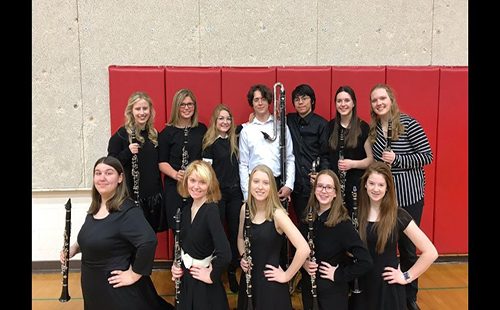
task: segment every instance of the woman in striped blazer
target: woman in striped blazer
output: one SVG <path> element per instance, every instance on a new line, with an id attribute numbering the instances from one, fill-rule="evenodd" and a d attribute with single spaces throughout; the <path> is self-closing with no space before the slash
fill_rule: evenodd
<path id="1" fill-rule="evenodd" d="M 419 226 L 420 224 L 424 203 L 424 194 L 425 176 L 423 166 L 432 163 L 433 154 L 427 137 L 420 123 L 409 115 L 400 112 L 394 92 L 390 86 L 385 84 L 377 84 L 370 91 L 371 113 L 371 119 L 369 137 L 372 146 L 373 156 L 376 161 L 382 161 L 390 165 L 395 185 L 398 205 L 407 211 Z M 400 253 L 401 270 L 406 271 L 414 264 L 417 259 L 415 246 L 403 233 L 397 245 Z M 418 289 L 418 282 L 414 281 L 406 287 L 406 294 L 408 309 L 419 309 L 416 303 L 416 297 Z"/>

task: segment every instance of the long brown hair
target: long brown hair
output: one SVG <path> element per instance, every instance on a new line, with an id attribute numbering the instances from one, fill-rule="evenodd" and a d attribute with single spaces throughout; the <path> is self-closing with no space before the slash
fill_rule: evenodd
<path id="1" fill-rule="evenodd" d="M 379 220 L 374 223 L 373 227 L 376 231 L 377 237 L 376 250 L 378 254 L 383 253 L 385 246 L 390 238 L 397 238 L 397 232 L 396 228 L 397 220 L 397 210 L 398 206 L 396 196 L 395 186 L 392 174 L 390 169 L 386 163 L 377 161 L 369 165 L 361 179 L 359 194 L 358 214 L 359 224 L 359 233 L 362 240 L 366 243 L 367 241 L 367 233 L 368 217 L 370 209 L 370 199 L 367 193 L 367 181 L 370 175 L 376 173 L 382 175 L 385 180 L 387 186 L 385 195 L 382 199 L 380 206 Z"/>
<path id="2" fill-rule="evenodd" d="M 350 96 L 353 103 L 353 107 L 351 111 L 351 118 L 348 126 L 346 131 L 345 140 L 345 148 L 354 148 L 357 146 L 358 138 L 361 134 L 361 120 L 357 114 L 357 101 L 356 96 L 354 91 L 351 87 L 346 85 L 347 86 L 341 86 L 338 88 L 334 97 L 334 102 L 336 106 L 336 99 L 337 95 L 341 92 L 346 92 Z M 334 124 L 329 140 L 329 145 L 332 150 L 337 150 L 339 147 L 339 132 L 341 129 L 341 117 L 340 113 L 336 109 L 336 114 Z"/>
<path id="3" fill-rule="evenodd" d="M 249 177 L 248 190 L 249 195 L 247 203 L 249 207 L 250 213 L 250 218 L 253 219 L 257 211 L 256 200 L 251 194 L 251 186 L 254 175 L 257 171 L 263 172 L 268 176 L 269 180 L 270 187 L 269 194 L 267 198 L 266 207 L 265 218 L 269 221 L 273 220 L 275 209 L 282 209 L 286 214 L 287 212 L 283 207 L 279 199 L 276 183 L 274 176 L 270 168 L 264 164 L 260 164 L 253 168 Z"/>
<path id="4" fill-rule="evenodd" d="M 185 174 L 183 181 L 178 183 L 177 188 L 178 192 L 181 196 L 185 198 L 189 197 L 188 185 L 187 185 L 189 176 L 193 173 L 196 173 L 202 180 L 206 182 L 208 186 L 207 193 L 207 198 L 206 202 L 218 202 L 221 198 L 221 193 L 218 180 L 217 180 L 215 172 L 210 164 L 204 161 L 200 160 L 195 160 L 188 165 L 186 169 Z"/>
<path id="5" fill-rule="evenodd" d="M 392 140 L 397 141 L 399 137 L 405 130 L 404 125 L 400 121 L 400 117 L 401 113 L 397 102 L 394 90 L 390 86 L 386 84 L 380 83 L 371 88 L 370 95 L 370 119 L 371 117 L 369 128 L 369 141 L 373 144 L 375 143 L 377 134 L 376 131 L 377 124 L 379 120 L 378 115 L 375 113 L 371 104 L 371 94 L 377 89 L 385 89 L 389 98 L 392 102 L 390 112 L 390 118 L 392 125 Z"/>
<path id="6" fill-rule="evenodd" d="M 144 92 L 139 91 L 131 94 L 129 98 L 124 114 L 125 120 L 124 126 L 128 134 L 129 138 L 129 143 L 132 143 L 132 132 L 135 131 L 136 138 L 140 143 L 144 143 L 144 138 L 139 134 L 140 130 L 135 122 L 135 119 L 133 115 L 133 107 L 140 99 L 145 100 L 148 104 L 150 112 L 150 115 L 146 123 L 145 128 L 147 130 L 149 139 L 156 147 L 158 144 L 157 138 L 158 136 L 158 131 L 154 128 L 155 110 L 153 106 L 152 101 L 148 94 Z"/>
<path id="7" fill-rule="evenodd" d="M 117 171 L 118 175 L 121 175 L 124 179 L 118 184 L 114 194 L 110 199 L 106 201 L 106 205 L 107 209 L 110 213 L 120 210 L 120 207 L 129 196 L 128 187 L 127 189 L 123 166 L 119 160 L 112 156 L 108 156 L 99 158 L 94 165 L 93 170 L 93 175 L 95 174 L 95 170 L 97 165 L 102 163 L 111 167 Z M 89 214 L 95 215 L 99 211 L 102 200 L 100 193 L 96 189 L 94 182 L 93 181 L 92 190 L 92 199 L 91 204 L 87 212 Z"/>
<path id="8" fill-rule="evenodd" d="M 350 219 L 347 208 L 344 205 L 340 187 L 340 183 L 338 177 L 331 169 L 325 169 L 320 171 L 317 175 L 315 180 L 311 188 L 311 191 L 306 209 L 303 218 L 306 223 L 307 219 L 307 213 L 310 206 L 313 206 L 313 219 L 316 219 L 320 206 L 315 194 L 316 188 L 318 182 L 319 176 L 326 175 L 332 178 L 334 185 L 335 189 L 336 197 L 332 200 L 330 208 L 330 212 L 324 225 L 328 227 L 333 227 L 342 221 Z"/>
<path id="9" fill-rule="evenodd" d="M 217 120 L 221 111 L 227 111 L 231 118 L 231 123 L 230 127 L 228 131 L 228 137 L 230 145 L 231 155 L 230 157 L 232 161 L 233 156 L 238 156 L 238 148 L 236 136 L 235 131 L 234 118 L 230 110 L 226 105 L 222 104 L 218 104 L 215 108 L 213 112 L 211 117 L 210 124 L 203 138 L 202 149 L 205 150 L 206 148 L 214 143 L 218 136 L 217 125 Z"/>

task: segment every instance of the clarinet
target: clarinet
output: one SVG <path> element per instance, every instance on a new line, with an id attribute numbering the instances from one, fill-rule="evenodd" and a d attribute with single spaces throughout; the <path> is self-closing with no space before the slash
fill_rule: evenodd
<path id="1" fill-rule="evenodd" d="M 175 218 L 175 230 L 174 243 L 175 241 L 174 250 L 174 264 L 176 264 L 176 266 L 181 267 L 182 262 L 181 261 L 181 257 L 180 234 L 180 228 L 181 214 L 180 208 L 177 208 L 176 214 L 174 218 Z M 180 291 L 181 279 L 176 277 L 175 282 L 175 295 L 176 309 L 179 305 L 180 301 Z"/>
<path id="2" fill-rule="evenodd" d="M 385 151 L 391 151 L 392 149 L 392 121 L 390 118 L 388 121 L 387 133 L 386 144 Z"/>
<path id="3" fill-rule="evenodd" d="M 61 265 L 62 281 L 62 290 L 61 295 L 59 299 L 60 302 L 65 302 L 69 301 L 71 297 L 70 297 L 68 289 L 69 264 L 69 254 L 71 227 L 71 199 L 69 199 L 65 205 L 66 214 L 65 217 L 65 222 L 64 239 L 63 250 L 65 258 L 64 264 Z"/>
<path id="4" fill-rule="evenodd" d="M 174 217 L 175 221 L 174 251 L 174 262 L 179 268 L 181 265 L 181 254 L 180 237 L 180 233 L 181 209 L 179 206 Z M 186 125 L 183 131 L 184 139 L 182 149 L 182 153 L 181 164 L 180 169 L 185 171 L 188 165 L 189 161 L 189 155 L 187 149 L 189 129 Z M 181 279 L 176 277 L 175 282 L 175 295 L 176 309 L 179 305 L 180 301 L 180 291 Z M 184 207 L 187 203 L 187 198 L 182 197 L 182 206 Z"/>
<path id="5" fill-rule="evenodd" d="M 352 223 L 356 231 L 358 231 L 359 224 L 357 216 L 357 190 L 356 186 L 353 186 L 352 192 L 353 204 L 352 215 L 351 217 Z M 352 293 L 357 294 L 361 293 L 362 292 L 359 287 L 358 278 L 356 277 L 353 281 L 353 286 Z M 356 264 L 357 260 L 355 257 L 353 260 L 354 264 L 355 262 Z"/>
<path id="6" fill-rule="evenodd" d="M 286 113 L 285 90 L 284 86 L 280 81 L 274 84 L 273 88 L 275 107 L 278 105 L 277 101 L 276 90 L 278 86 L 280 88 L 279 95 L 279 107 L 280 129 L 279 149 L 280 151 L 280 172 L 281 170 L 279 189 L 285 186 L 287 178 L 287 166 L 286 162 L 287 158 L 286 149 L 286 139 L 285 141 L 286 133 Z M 290 257 L 290 242 L 287 236 L 285 234 L 285 257 L 286 261 L 285 263 L 287 270 L 289 266 L 291 258 Z M 294 290 L 294 280 L 296 276 L 295 274 L 289 282 L 289 292 L 291 296 Z M 284 198 L 281 202 L 287 213 L 289 208 L 288 199 Z"/>
<path id="7" fill-rule="evenodd" d="M 343 160 L 344 158 L 345 137 L 345 130 L 339 124 L 339 160 Z M 339 170 L 339 178 L 342 196 L 345 205 L 345 199 L 346 179 L 346 171 L 342 170 Z"/>
<path id="8" fill-rule="evenodd" d="M 140 203 L 139 192 L 139 187 L 140 175 L 138 163 L 138 155 L 137 153 L 132 155 L 132 167 L 131 172 L 133 179 L 133 191 L 135 198 L 135 203 L 138 207 Z M 131 135 L 131 139 L 132 143 L 137 143 L 137 141 L 135 133 L 135 129 L 133 129 Z"/>
<path id="9" fill-rule="evenodd" d="M 250 234 L 251 236 L 250 229 L 251 228 L 250 211 L 248 205 L 249 204 L 245 204 L 245 212 L 244 229 L 243 233 L 244 237 L 244 259 L 248 262 L 249 266 L 248 270 L 245 274 L 246 285 L 247 303 L 247 310 L 253 310 L 252 293 L 251 275 L 252 265 L 251 249 Z"/>
<path id="10" fill-rule="evenodd" d="M 307 216 L 308 228 L 307 240 L 309 245 L 310 250 L 309 259 L 312 262 L 316 262 L 314 255 L 315 254 L 314 249 L 314 231 L 313 222 L 314 224 L 313 215 L 313 205 L 311 204 L 309 208 Z M 318 301 L 317 294 L 316 275 L 310 275 L 311 286 L 312 302 L 312 310 L 319 310 L 319 306 Z M 315 167 L 313 164 L 313 170 Z"/>
<path id="11" fill-rule="evenodd" d="M 184 139 L 182 149 L 182 156 L 180 169 L 185 171 L 189 163 L 189 154 L 187 149 L 188 141 L 189 127 L 186 126 L 183 131 L 184 135 Z M 187 204 L 187 198 L 182 197 L 182 207 L 186 206 Z"/>
<path id="12" fill-rule="evenodd" d="M 182 149 L 182 158 L 180 170 L 184 170 L 187 168 L 189 161 L 189 155 L 187 149 L 188 140 L 189 128 L 186 126 L 184 129 L 184 139 Z"/>

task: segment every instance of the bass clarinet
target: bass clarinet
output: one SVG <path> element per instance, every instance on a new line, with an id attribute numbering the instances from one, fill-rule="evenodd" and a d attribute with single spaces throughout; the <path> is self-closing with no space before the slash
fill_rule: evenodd
<path id="1" fill-rule="evenodd" d="M 271 142 L 275 141 L 277 137 L 277 122 L 278 124 L 277 115 L 279 109 L 280 127 L 280 138 L 279 142 L 280 158 L 280 168 L 281 172 L 280 177 L 280 184 L 276 184 L 280 189 L 285 185 L 286 181 L 286 143 L 285 139 L 286 133 L 286 114 L 285 93 L 285 89 L 282 83 L 276 82 L 273 87 L 274 96 L 273 109 L 273 136 L 270 136 L 267 132 L 261 131 L 265 139 Z M 288 200 L 286 199 L 280 202 L 288 212 Z M 278 86 L 280 88 L 279 99 L 279 108 L 277 103 L 278 99 L 276 90 Z"/>
<path id="2" fill-rule="evenodd" d="M 68 287 L 69 265 L 69 258 L 71 226 L 71 199 L 69 199 L 65 205 L 66 214 L 65 217 L 65 223 L 64 238 L 63 251 L 65 259 L 63 264 L 61 265 L 62 281 L 62 291 L 59 300 L 61 302 L 65 302 L 69 301 L 71 297 L 70 298 Z"/>
<path id="3" fill-rule="evenodd" d="M 244 241 L 244 258 L 248 263 L 249 267 L 245 275 L 246 284 L 247 304 L 247 310 L 253 310 L 252 291 L 252 286 L 251 282 L 252 274 L 251 276 L 252 265 L 251 248 L 250 235 L 251 235 L 250 231 L 251 227 L 250 212 L 248 205 L 249 204 L 245 204 L 245 212 L 244 229 L 243 233 Z"/>
<path id="4" fill-rule="evenodd" d="M 357 187 L 353 185 L 352 194 L 353 202 L 353 206 L 351 218 L 352 223 L 356 231 L 358 231 L 359 224 L 357 214 Z M 353 281 L 353 286 L 352 293 L 357 294 L 361 293 L 362 292 L 359 287 L 358 279 L 356 276 Z M 355 262 L 356 264 L 357 260 L 355 257 L 353 260 L 354 264 Z"/>
<path id="5" fill-rule="evenodd" d="M 277 128 L 278 119 L 277 118 L 279 110 L 280 136 L 279 145 L 280 157 L 280 171 L 279 184 L 277 184 L 278 189 L 281 189 L 286 183 L 287 178 L 286 171 L 286 143 L 285 139 L 286 135 L 286 113 L 285 88 L 281 82 L 276 82 L 273 86 L 273 137 L 269 136 L 265 131 L 261 131 L 265 139 L 272 142 L 275 141 L 278 135 Z M 284 249 L 285 263 L 287 269 L 290 263 L 290 247 L 288 238 L 286 238 Z M 292 294 L 294 290 L 294 283 L 295 275 L 289 282 L 289 293 Z M 280 202 L 288 214 L 288 199 L 286 198 Z M 277 95 L 277 89 L 279 86 L 279 98 Z"/>
<path id="6" fill-rule="evenodd" d="M 312 203 L 309 208 L 307 216 L 308 228 L 307 240 L 309 245 L 310 251 L 309 258 L 310 262 L 316 262 L 314 255 L 315 254 L 314 249 L 314 226 L 313 228 L 314 221 L 313 216 L 314 208 Z M 312 274 L 310 277 L 311 284 L 312 304 L 312 310 L 319 310 L 319 307 L 317 295 L 316 274 Z M 314 169 L 314 164 L 313 167 Z"/>
<path id="7" fill-rule="evenodd" d="M 175 229 L 174 244 L 175 242 L 174 249 L 174 263 L 177 267 L 181 267 L 182 262 L 181 261 L 181 257 L 180 234 L 180 229 L 181 213 L 180 208 L 177 208 L 176 214 L 174 218 L 175 218 Z M 175 297 L 176 309 L 179 305 L 180 301 L 180 292 L 181 278 L 176 278 L 175 281 Z"/>

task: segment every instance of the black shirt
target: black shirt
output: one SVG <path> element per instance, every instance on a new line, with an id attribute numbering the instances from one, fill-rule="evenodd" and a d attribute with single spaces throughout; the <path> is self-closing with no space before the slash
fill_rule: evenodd
<path id="1" fill-rule="evenodd" d="M 295 160 L 295 177 L 294 192 L 303 193 L 309 195 L 310 191 L 310 179 L 309 174 L 311 171 L 313 161 L 319 156 L 320 158 L 320 166 L 316 169 L 318 171 L 329 167 L 326 150 L 328 141 L 328 122 L 322 117 L 312 112 L 302 118 L 296 113 L 289 113 L 287 116 L 287 123 L 292 137 Z"/>
<path id="2" fill-rule="evenodd" d="M 144 138 L 145 142 L 141 144 L 141 147 L 137 155 L 138 156 L 139 178 L 139 196 L 142 198 L 150 197 L 161 192 L 162 188 L 160 171 L 158 165 L 158 148 L 149 139 L 147 130 L 141 130 L 140 135 Z M 124 127 L 120 127 L 114 135 L 110 139 L 108 145 L 108 156 L 112 156 L 120 160 L 123 166 L 128 189 L 131 196 L 134 197 L 133 184 L 133 178 L 131 173 L 132 167 L 132 154 L 129 148 L 129 139 L 127 131 Z"/>
<path id="3" fill-rule="evenodd" d="M 215 140 L 213 144 L 207 147 L 202 153 L 202 157 L 212 159 L 212 166 L 217 176 L 221 190 L 224 189 L 240 186 L 238 157 L 234 153 L 231 157 L 230 139 L 220 137 Z"/>

